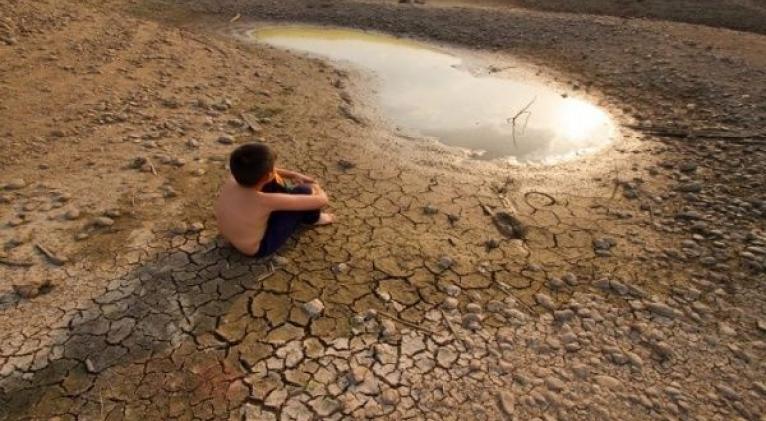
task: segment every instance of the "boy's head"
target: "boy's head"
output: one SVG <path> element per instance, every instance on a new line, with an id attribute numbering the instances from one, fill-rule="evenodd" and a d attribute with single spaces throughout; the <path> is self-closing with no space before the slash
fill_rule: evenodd
<path id="1" fill-rule="evenodd" d="M 274 168 L 276 157 L 275 153 L 266 145 L 262 143 L 249 143 L 241 146 L 234 150 L 230 157 L 230 168 L 233 176 L 239 185 L 250 187 L 254 186 L 264 178 L 272 173 Z"/>

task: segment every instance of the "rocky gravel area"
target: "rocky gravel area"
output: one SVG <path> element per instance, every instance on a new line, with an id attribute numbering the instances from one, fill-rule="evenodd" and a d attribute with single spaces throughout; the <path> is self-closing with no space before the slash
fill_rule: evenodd
<path id="1" fill-rule="evenodd" d="M 766 43 L 760 35 L 736 34 L 747 48 L 706 48 L 710 29 L 537 12 L 346 2 L 256 1 L 195 6 L 220 15 L 189 15 L 189 10 L 158 9 L 156 3 L 40 1 L 0 4 L 0 123 L 0 380 L 0 420 L 33 419 L 289 419 L 762 420 L 766 413 L 766 311 L 763 282 L 766 277 L 764 94 L 766 67 L 756 53 Z M 597 155 L 551 167 L 516 167 L 477 161 L 428 141 L 401 138 L 367 113 L 364 80 L 355 73 L 220 35 L 221 28 L 238 34 L 249 20 L 307 21 L 359 26 L 514 53 L 529 60 L 570 88 L 601 96 L 626 126 L 621 141 Z M 240 255 L 218 237 L 209 209 L 232 146 L 256 138 L 273 144 L 285 166 L 316 175 L 329 190 L 338 224 L 306 232 L 273 259 L 255 260 Z"/>

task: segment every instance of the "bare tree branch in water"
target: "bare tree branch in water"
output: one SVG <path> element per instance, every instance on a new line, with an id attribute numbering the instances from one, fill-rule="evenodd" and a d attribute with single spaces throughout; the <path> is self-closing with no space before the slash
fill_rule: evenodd
<path id="1" fill-rule="evenodd" d="M 521 131 L 524 132 L 526 128 L 531 113 L 529 109 L 533 104 L 536 100 L 536 96 L 528 103 L 517 113 L 512 117 L 507 119 L 507 122 L 510 122 L 512 125 L 512 139 L 515 147 L 517 147 L 516 136 L 516 127 L 517 121 L 520 117 L 524 116 L 524 123 Z"/>

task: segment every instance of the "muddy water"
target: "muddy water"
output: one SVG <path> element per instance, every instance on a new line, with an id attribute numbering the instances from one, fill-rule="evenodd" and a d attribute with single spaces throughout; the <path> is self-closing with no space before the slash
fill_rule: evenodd
<path id="1" fill-rule="evenodd" d="M 307 26 L 277 26 L 256 29 L 250 33 L 256 40 L 277 47 L 318 56 L 333 61 L 349 63 L 372 73 L 377 81 L 375 96 L 386 117 L 401 129 L 437 139 L 447 145 L 469 149 L 475 156 L 485 159 L 505 158 L 521 162 L 553 163 L 597 151 L 611 142 L 615 131 L 613 123 L 604 111 L 583 100 L 564 96 L 539 81 L 515 80 L 489 74 L 484 66 L 481 73 L 457 56 L 418 42 L 370 32 Z"/>

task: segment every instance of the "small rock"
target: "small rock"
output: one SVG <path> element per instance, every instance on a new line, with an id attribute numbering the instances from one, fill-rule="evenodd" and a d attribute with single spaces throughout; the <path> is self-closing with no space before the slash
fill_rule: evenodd
<path id="1" fill-rule="evenodd" d="M 290 261 L 288 258 L 281 256 L 276 255 L 272 257 L 272 261 L 275 265 L 280 266 L 284 266 L 290 263 Z"/>
<path id="2" fill-rule="evenodd" d="M 452 284 L 448 284 L 450 285 L 447 285 L 443 288 L 445 293 L 449 296 L 454 297 L 458 296 L 461 292 L 461 290 L 459 286 Z"/>
<path id="3" fill-rule="evenodd" d="M 178 194 L 174 188 L 170 186 L 166 186 L 162 188 L 163 192 L 163 196 L 166 198 L 171 198 L 176 197 L 179 195 Z"/>
<path id="4" fill-rule="evenodd" d="M 112 218 L 116 218 L 121 216 L 123 214 L 117 209 L 111 209 L 104 212 L 103 215 Z"/>
<path id="5" fill-rule="evenodd" d="M 102 217 L 97 217 L 92 220 L 91 223 L 93 226 L 100 227 L 109 227 L 113 225 L 114 225 L 115 221 L 111 218 L 104 216 L 100 216 Z"/>
<path id="6" fill-rule="evenodd" d="M 650 345 L 652 349 L 657 355 L 660 359 L 665 360 L 673 357 L 673 349 L 665 341 L 660 341 L 655 343 L 651 343 Z"/>
<path id="7" fill-rule="evenodd" d="M 135 169 L 141 169 L 148 165 L 149 161 L 146 157 L 136 157 L 131 160 L 131 161 L 129 165 L 130 168 Z"/>
<path id="8" fill-rule="evenodd" d="M 697 167 L 698 167 L 696 163 L 687 161 L 686 162 L 682 162 L 679 166 L 679 170 L 687 173 L 696 171 Z"/>
<path id="9" fill-rule="evenodd" d="M 189 230 L 189 228 L 187 224 L 183 222 L 178 222 L 170 228 L 170 232 L 176 235 L 182 235 L 186 234 Z"/>
<path id="10" fill-rule="evenodd" d="M 554 311 L 554 319 L 559 322 L 566 322 L 570 320 L 574 317 L 574 313 L 573 311 L 569 309 L 564 309 L 566 310 Z"/>
<path id="11" fill-rule="evenodd" d="M 189 225 L 188 232 L 193 233 L 198 233 L 204 230 L 204 225 L 203 223 L 198 221 L 193 223 Z"/>
<path id="12" fill-rule="evenodd" d="M 492 250 L 497 248 L 500 246 L 500 242 L 496 239 L 490 239 L 485 241 L 485 246 L 487 250 Z"/>
<path id="13" fill-rule="evenodd" d="M 718 327 L 721 334 L 729 336 L 733 336 L 736 335 L 736 330 L 726 323 L 722 322 L 719 322 Z"/>
<path id="14" fill-rule="evenodd" d="M 390 319 L 386 319 L 381 322 L 381 335 L 385 338 L 389 338 L 394 337 L 397 333 L 397 329 L 395 324 Z"/>
<path id="15" fill-rule="evenodd" d="M 647 305 L 648 310 L 655 314 L 665 317 L 672 318 L 676 316 L 676 313 L 674 309 L 670 307 L 666 304 L 659 302 L 652 302 Z"/>
<path id="16" fill-rule="evenodd" d="M 482 364 L 480 360 L 476 359 L 472 359 L 469 364 L 469 369 L 472 371 L 480 371 L 482 368 Z"/>
<path id="17" fill-rule="evenodd" d="M 303 308 L 306 313 L 312 318 L 316 318 L 323 312 L 325 307 L 322 301 L 317 298 L 313 300 L 303 304 Z"/>
<path id="18" fill-rule="evenodd" d="M 551 297 L 547 295 L 542 293 L 537 293 L 539 294 L 535 294 L 534 299 L 535 297 L 536 302 L 546 309 L 551 311 L 555 309 L 556 307 L 555 303 Z"/>
<path id="19" fill-rule="evenodd" d="M 643 367 L 643 361 L 641 357 L 635 353 L 626 350 L 625 355 L 628 359 L 631 365 L 639 369 Z"/>
<path id="20" fill-rule="evenodd" d="M 453 310 L 457 308 L 459 303 L 457 299 L 453 297 L 446 297 L 442 303 L 442 307 L 447 310 Z"/>
<path id="21" fill-rule="evenodd" d="M 346 171 L 352 169 L 356 167 L 356 164 L 352 162 L 347 160 L 342 159 L 338 161 L 338 166 L 341 170 Z"/>
<path id="22" fill-rule="evenodd" d="M 766 384 L 763 384 L 765 383 L 759 381 L 755 381 L 754 383 L 753 381 L 753 388 L 757 391 L 762 395 L 766 395 Z"/>
<path id="23" fill-rule="evenodd" d="M 621 385 L 620 381 L 613 377 L 605 375 L 599 375 L 595 377 L 596 382 L 601 386 L 613 391 Z"/>
<path id="24" fill-rule="evenodd" d="M 217 139 L 218 143 L 226 145 L 230 145 L 234 143 L 235 143 L 235 139 L 231 136 L 227 135 L 222 135 Z"/>
<path id="25" fill-rule="evenodd" d="M 577 285 L 578 281 L 578 279 L 576 275 L 572 273 L 566 273 L 566 274 L 562 276 L 562 280 L 564 280 L 568 285 L 573 286 Z"/>
<path id="26" fill-rule="evenodd" d="M 439 211 L 439 209 L 431 205 L 428 205 L 423 208 L 423 213 L 427 215 L 434 215 L 438 213 Z"/>
<path id="27" fill-rule="evenodd" d="M 718 391 L 726 398 L 730 400 L 739 400 L 741 395 L 734 390 L 734 389 L 727 385 L 722 383 L 720 383 L 715 386 Z"/>
<path id="28" fill-rule="evenodd" d="M 682 183 L 677 186 L 676 189 L 677 190 L 684 193 L 698 193 L 702 191 L 702 186 L 700 183 L 696 182 L 689 182 L 687 183 Z"/>
<path id="29" fill-rule="evenodd" d="M 360 366 L 355 366 L 350 369 L 349 375 L 349 380 L 354 384 L 360 384 L 364 381 L 367 376 L 369 371 L 366 367 Z"/>
<path id="30" fill-rule="evenodd" d="M 590 369 L 587 365 L 580 363 L 575 363 L 572 367 L 573 372 L 576 377 L 577 378 L 582 380 L 588 378 L 590 375 Z"/>
<path id="31" fill-rule="evenodd" d="M 386 390 L 381 394 L 381 402 L 385 405 L 396 405 L 399 401 L 399 393 L 394 389 L 390 388 Z"/>
<path id="32" fill-rule="evenodd" d="M 437 264 L 441 270 L 446 270 L 452 267 L 455 263 L 454 259 L 448 256 L 443 256 L 438 259 Z"/>
<path id="33" fill-rule="evenodd" d="M 502 410 L 508 417 L 512 416 L 515 410 L 515 398 L 510 392 L 506 391 L 500 391 L 497 396 Z"/>
<path id="34" fill-rule="evenodd" d="M 49 288 L 51 284 L 50 280 L 47 279 L 39 283 L 24 284 L 18 285 L 14 284 L 12 287 L 15 293 L 21 297 L 27 299 L 35 298 L 45 292 Z"/>
<path id="35" fill-rule="evenodd" d="M 19 178 L 18 178 L 10 180 L 5 186 L 5 190 L 18 190 L 24 188 L 27 184 L 24 179 Z"/>
<path id="36" fill-rule="evenodd" d="M 335 274 L 338 275 L 347 272 L 349 267 L 346 263 L 337 263 L 339 264 L 335 264 L 331 267 L 331 271 Z"/>
<path id="37" fill-rule="evenodd" d="M 80 218 L 81 214 L 79 210 L 75 208 L 76 209 L 71 209 L 66 212 L 64 216 L 67 220 L 76 220 Z"/>
<path id="38" fill-rule="evenodd" d="M 482 316 L 479 314 L 471 313 L 464 314 L 462 319 L 463 327 L 473 330 L 479 330 L 481 327 Z"/>
<path id="39" fill-rule="evenodd" d="M 610 250 L 616 243 L 613 239 L 605 238 L 601 238 L 593 240 L 593 248 L 597 250 Z"/>
<path id="40" fill-rule="evenodd" d="M 553 277 L 548 280 L 548 285 L 550 289 L 557 290 L 563 288 L 566 284 L 562 279 L 555 277 Z"/>
<path id="41" fill-rule="evenodd" d="M 469 303 L 466 307 L 466 311 L 470 313 L 480 314 L 482 310 L 482 309 L 481 305 L 474 303 Z"/>
<path id="42" fill-rule="evenodd" d="M 554 376 L 549 376 L 544 379 L 545 384 L 549 389 L 557 392 L 561 391 L 565 389 L 566 385 L 563 381 L 558 378 Z"/>

